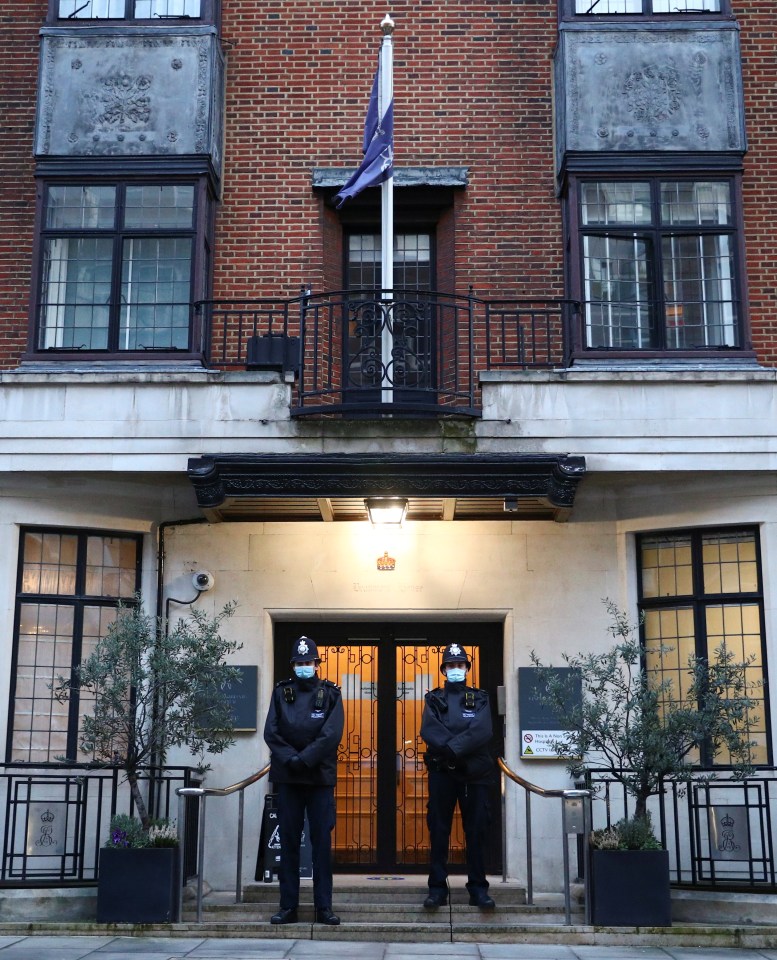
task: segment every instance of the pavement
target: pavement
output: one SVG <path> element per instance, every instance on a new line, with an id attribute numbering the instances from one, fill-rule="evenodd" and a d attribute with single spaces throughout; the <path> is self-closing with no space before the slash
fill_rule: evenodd
<path id="1" fill-rule="evenodd" d="M 442 960 L 777 960 L 777 949 L 744 949 L 740 948 L 579 945 L 479 943 L 378 943 L 359 941 L 239 938 L 230 939 L 193 937 L 186 938 L 109 936 L 55 936 L 0 936 L 0 960 L 144 960 L 290 960 Z"/>

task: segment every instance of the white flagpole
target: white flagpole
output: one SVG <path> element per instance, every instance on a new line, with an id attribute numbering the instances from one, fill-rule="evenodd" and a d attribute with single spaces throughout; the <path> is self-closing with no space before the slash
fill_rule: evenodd
<path id="1" fill-rule="evenodd" d="M 383 384 L 381 392 L 382 403 L 391 403 L 393 399 L 392 376 L 393 333 L 390 321 L 390 302 L 393 296 L 393 175 L 381 184 L 381 241 L 382 299 L 384 303 L 381 349 L 383 369 Z M 380 60 L 380 81 L 378 103 L 378 115 L 382 118 L 393 99 L 393 38 L 394 22 L 387 13 L 380 25 L 383 33 Z"/>

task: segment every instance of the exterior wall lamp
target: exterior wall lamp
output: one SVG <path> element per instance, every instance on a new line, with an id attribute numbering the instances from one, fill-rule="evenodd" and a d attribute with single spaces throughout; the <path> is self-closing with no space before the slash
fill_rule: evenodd
<path id="1" fill-rule="evenodd" d="M 408 498 L 396 497 L 371 497 L 364 501 L 372 525 L 385 524 L 401 525 L 406 515 L 408 507 Z"/>

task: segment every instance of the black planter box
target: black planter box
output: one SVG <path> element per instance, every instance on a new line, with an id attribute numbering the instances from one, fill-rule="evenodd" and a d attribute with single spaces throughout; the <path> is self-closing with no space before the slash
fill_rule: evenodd
<path id="1" fill-rule="evenodd" d="M 299 351 L 300 347 L 299 338 L 283 334 L 267 334 L 260 336 L 256 335 L 248 338 L 247 345 L 246 368 L 250 370 L 275 370 L 283 372 L 288 371 L 298 374 L 299 370 Z"/>
<path id="2" fill-rule="evenodd" d="M 178 848 L 117 849 L 104 847 L 99 853 L 99 870 L 97 896 L 97 923 L 131 923 L 140 924 L 174 922 L 178 920 Z"/>
<path id="3" fill-rule="evenodd" d="M 590 850 L 589 862 L 591 873 L 591 921 L 598 926 L 662 927 L 671 926 L 671 905 L 668 850 L 597 850 Z"/>

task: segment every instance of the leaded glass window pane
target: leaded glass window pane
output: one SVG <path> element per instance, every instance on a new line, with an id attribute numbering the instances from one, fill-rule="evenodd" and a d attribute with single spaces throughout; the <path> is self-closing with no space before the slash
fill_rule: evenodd
<path id="1" fill-rule="evenodd" d="M 68 348 L 78 350 L 107 349 L 110 308 L 113 253 L 113 244 L 111 238 L 91 237 L 52 237 L 44 242 L 39 345 L 42 349 L 53 348 Z"/>
<path id="2" fill-rule="evenodd" d="M 586 182 L 581 185 L 581 204 L 582 222 L 586 225 L 624 225 L 651 224 L 652 218 L 650 184 L 646 182 Z"/>
<path id="3" fill-rule="evenodd" d="M 139 537 L 36 530 L 23 533 L 20 561 L 21 573 L 17 610 L 16 664 L 9 748 L 12 761 L 45 763 L 66 755 L 76 760 L 78 739 L 83 715 L 90 708 L 84 694 L 80 695 L 76 721 L 72 717 L 69 703 L 60 704 L 53 698 L 51 687 L 60 676 L 70 676 L 72 669 L 90 653 L 116 615 L 116 602 L 133 603 L 139 584 Z"/>
<path id="4" fill-rule="evenodd" d="M 669 686 L 665 697 L 686 695 L 691 681 L 690 662 L 691 657 L 716 657 L 720 652 L 730 654 L 736 663 L 746 663 L 747 696 L 755 702 L 747 719 L 749 738 L 755 742 L 752 759 L 755 764 L 768 763 L 768 712 L 764 686 L 764 643 L 756 531 L 748 529 L 723 529 L 648 535 L 640 537 L 641 606 L 646 669 L 657 687 L 665 681 Z M 722 750 L 714 757 L 705 757 L 705 763 L 728 764 L 733 759 Z M 671 602 L 672 597 L 681 597 L 683 602 Z"/>
<path id="5" fill-rule="evenodd" d="M 667 346 L 674 349 L 737 345 L 737 306 L 734 300 L 734 272 L 731 239 L 728 235 L 706 235 L 693 236 L 673 236 L 665 238 L 662 245 Z"/>
<path id="6" fill-rule="evenodd" d="M 59 185 L 61 186 L 50 186 L 47 193 L 46 226 L 53 229 L 111 229 L 115 225 L 116 187 L 109 186 Z"/>
<path id="7" fill-rule="evenodd" d="M 126 187 L 124 223 L 127 228 L 151 228 L 156 229 L 177 228 L 191 228 L 193 223 L 194 201 L 194 185 L 143 185 Z"/>
<path id="8" fill-rule="evenodd" d="M 634 237 L 586 236 L 584 240 L 584 275 L 586 310 L 586 332 L 588 345 L 623 349 L 640 348 L 652 345 L 650 321 L 650 286 L 648 278 L 648 245 L 645 240 Z"/>
<path id="9" fill-rule="evenodd" d="M 142 19 L 175 17 L 187 17 L 196 18 L 200 16 L 200 0 L 135 0 L 135 18 Z"/>
<path id="10" fill-rule="evenodd" d="M 70 19 L 125 19 L 126 11 L 125 0 L 59 0 L 59 17 Z"/>
<path id="11" fill-rule="evenodd" d="M 186 349 L 188 345 L 192 242 L 188 238 L 138 238 L 125 241 L 122 269 L 120 340 L 119 349 L 126 350 L 175 348 Z"/>
<path id="12" fill-rule="evenodd" d="M 574 12 L 578 15 L 607 15 L 672 14 L 715 13 L 721 12 L 720 0 L 648 0 L 643 4 L 643 0 L 575 0 Z"/>
<path id="13" fill-rule="evenodd" d="M 660 184 L 661 202 L 661 223 L 667 225 L 729 225 L 733 222 L 730 192 L 730 185 L 725 182 L 711 182 L 667 181 Z"/>

